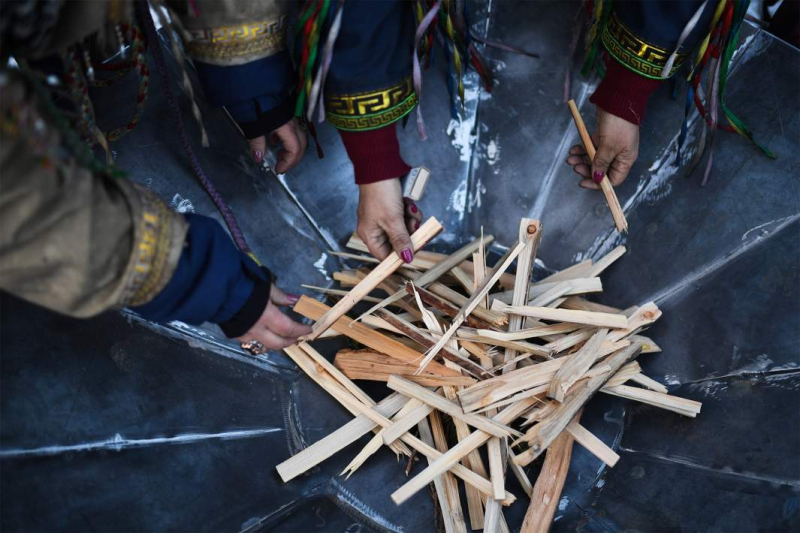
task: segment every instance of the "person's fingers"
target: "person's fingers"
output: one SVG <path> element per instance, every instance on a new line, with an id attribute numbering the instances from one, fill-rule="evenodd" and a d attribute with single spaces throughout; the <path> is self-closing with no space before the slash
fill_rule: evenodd
<path id="1" fill-rule="evenodd" d="M 576 144 L 578 145 L 573 145 L 569 150 L 569 154 L 572 155 L 586 155 L 586 151 L 582 145 L 580 144 Z"/>
<path id="2" fill-rule="evenodd" d="M 254 139 L 248 140 L 251 156 L 256 164 L 261 164 L 263 160 L 264 156 L 266 152 L 266 140 L 265 136 L 261 136 Z"/>
<path id="3" fill-rule="evenodd" d="M 278 152 L 275 171 L 279 174 L 284 173 L 298 164 L 301 158 L 300 141 L 296 131 L 292 128 L 287 128 L 284 126 L 276 130 L 278 137 L 282 144 L 282 149 Z"/>
<path id="4" fill-rule="evenodd" d="M 602 142 L 598 147 L 594 158 L 592 162 L 591 179 L 598 183 L 600 182 L 607 173 L 617 155 L 617 151 L 611 146 Z"/>
<path id="5" fill-rule="evenodd" d="M 414 201 L 404 197 L 404 205 L 405 215 L 406 219 L 413 219 L 418 222 L 421 222 L 423 218 L 423 213 L 419 208 Z"/>
<path id="6" fill-rule="evenodd" d="M 381 261 L 391 253 L 392 249 L 385 232 L 379 226 L 368 223 L 358 223 L 357 233 L 367 247 L 372 256 Z"/>
<path id="7" fill-rule="evenodd" d="M 591 179 L 591 168 L 589 164 L 581 163 L 573 166 L 573 171 L 579 175 L 583 178 L 587 179 Z"/>
<path id="8" fill-rule="evenodd" d="M 593 190 L 600 190 L 600 185 L 592 180 L 588 178 L 587 178 L 580 180 L 579 186 L 586 189 Z"/>
<path id="9" fill-rule="evenodd" d="M 573 166 L 581 164 L 591 165 L 591 161 L 589 159 L 586 155 L 581 156 L 579 155 L 570 155 L 566 160 L 567 164 Z"/>
<path id="10" fill-rule="evenodd" d="M 268 329 L 262 329 L 247 339 L 249 340 L 256 340 L 262 343 L 267 350 L 279 350 L 287 347 L 297 342 L 297 338 L 286 338 L 279 335 Z"/>
<path id="11" fill-rule="evenodd" d="M 626 179 L 636 159 L 636 155 L 630 155 L 627 153 L 623 152 L 616 157 L 612 163 L 607 173 L 609 179 L 613 186 L 618 186 Z"/>
<path id="12" fill-rule="evenodd" d="M 311 333 L 312 330 L 310 326 L 302 324 L 293 320 L 283 313 L 275 306 L 269 303 L 263 317 L 263 323 L 269 330 L 282 337 L 289 339 L 296 339 L 297 337 Z"/>
<path id="13" fill-rule="evenodd" d="M 411 263 L 413 260 L 413 249 L 408 230 L 407 230 L 404 217 L 392 217 L 384 221 L 384 229 L 386 232 L 390 243 L 393 250 L 402 258 L 405 263 Z"/>
<path id="14" fill-rule="evenodd" d="M 281 306 L 290 306 L 295 304 L 299 300 L 299 296 L 294 294 L 290 294 L 286 293 L 274 284 L 272 284 L 270 290 L 270 301 L 276 305 Z"/>

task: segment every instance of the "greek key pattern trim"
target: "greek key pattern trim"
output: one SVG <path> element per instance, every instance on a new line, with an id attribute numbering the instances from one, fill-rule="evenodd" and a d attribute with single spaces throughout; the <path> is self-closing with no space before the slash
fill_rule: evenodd
<path id="1" fill-rule="evenodd" d="M 326 110 L 326 118 L 335 128 L 347 131 L 365 131 L 377 129 L 393 123 L 401 119 L 413 110 L 418 102 L 416 94 L 412 92 L 407 98 L 395 106 L 380 112 L 360 116 L 344 115 L 334 114 Z"/>
<path id="2" fill-rule="evenodd" d="M 284 41 L 287 23 L 287 17 L 283 16 L 276 20 L 270 19 L 231 26 L 227 26 L 189 30 L 192 39 L 187 46 L 189 53 L 196 58 L 227 59 L 249 56 L 259 54 L 271 54 L 276 53 L 284 48 Z"/>
<path id="3" fill-rule="evenodd" d="M 661 79 L 661 72 L 671 53 L 669 50 L 656 46 L 645 41 L 636 35 L 620 21 L 614 13 L 603 31 L 601 38 L 606 50 L 617 60 L 628 68 L 643 76 L 654 79 Z M 687 54 L 679 54 L 671 71 L 670 76 L 674 74 L 687 58 Z"/>

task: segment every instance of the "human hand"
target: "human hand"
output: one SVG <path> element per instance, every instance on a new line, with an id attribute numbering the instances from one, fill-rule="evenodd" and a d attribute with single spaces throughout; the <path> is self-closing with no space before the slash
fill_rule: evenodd
<path id="1" fill-rule="evenodd" d="M 272 283 L 270 290 L 270 296 L 267 304 L 260 318 L 247 332 L 236 339 L 243 343 L 258 342 L 267 350 L 276 350 L 284 348 L 297 342 L 298 337 L 309 334 L 313 331 L 310 326 L 301 324 L 293 320 L 279 310 L 279 306 L 287 306 L 295 304 L 298 300 L 299 296 L 287 294 Z"/>
<path id="2" fill-rule="evenodd" d="M 279 174 L 285 173 L 295 167 L 302 158 L 307 147 L 308 142 L 305 130 L 301 126 L 296 116 L 270 134 L 270 144 L 276 146 L 281 143 L 282 149 L 277 153 L 275 172 Z M 253 160 L 260 165 L 266 152 L 266 137 L 262 136 L 248 141 Z"/>
<path id="3" fill-rule="evenodd" d="M 422 218 L 422 212 L 412 200 L 403 198 L 399 178 L 396 178 L 359 186 L 360 192 L 359 200 L 357 233 L 366 245 L 373 256 L 381 261 L 394 250 L 407 264 L 413 261 L 413 250 L 409 235 L 418 229 Z"/>
<path id="4" fill-rule="evenodd" d="M 606 174 L 613 186 L 619 186 L 626 178 L 632 166 L 638 157 L 639 135 L 639 126 L 620 118 L 597 107 L 597 132 L 591 136 L 596 148 L 594 160 L 590 160 L 583 146 L 579 144 L 570 148 L 566 163 L 573 166 L 573 170 L 583 178 L 579 184 L 583 188 L 595 190 L 600 190 L 599 183 Z"/>

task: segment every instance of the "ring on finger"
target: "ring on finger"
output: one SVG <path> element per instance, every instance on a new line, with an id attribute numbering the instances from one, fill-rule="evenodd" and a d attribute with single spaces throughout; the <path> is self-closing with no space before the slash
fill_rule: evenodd
<path id="1" fill-rule="evenodd" d="M 260 355 L 266 351 L 264 345 L 259 341 L 254 339 L 249 341 L 241 343 L 241 348 L 247 351 L 253 355 Z"/>

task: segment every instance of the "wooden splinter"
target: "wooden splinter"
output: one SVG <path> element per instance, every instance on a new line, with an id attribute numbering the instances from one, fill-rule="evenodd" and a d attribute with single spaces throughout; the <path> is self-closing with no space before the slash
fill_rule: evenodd
<path id="1" fill-rule="evenodd" d="M 607 175 L 600 181 L 600 186 L 608 204 L 617 230 L 622 233 L 628 231 L 628 225 L 622 209 L 613 188 Z M 574 100 L 570 99 L 568 102 L 574 121 L 579 132 L 582 142 L 590 160 L 594 159 L 596 152 L 595 148 Z"/>

